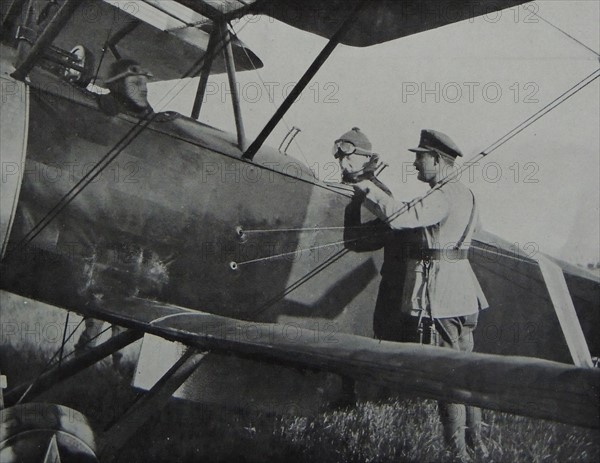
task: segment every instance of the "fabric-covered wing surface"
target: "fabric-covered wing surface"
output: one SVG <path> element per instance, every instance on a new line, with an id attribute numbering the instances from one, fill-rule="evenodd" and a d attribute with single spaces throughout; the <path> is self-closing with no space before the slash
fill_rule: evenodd
<path id="1" fill-rule="evenodd" d="M 341 42 L 347 45 L 364 47 L 396 39 L 442 26 L 515 6 L 526 2 L 522 0 L 422 0 L 368 0 L 353 26 L 347 33 Z M 235 9 L 236 4 L 253 2 L 224 1 L 208 2 L 189 0 L 179 0 L 197 12 L 201 4 L 218 5 L 219 10 L 234 16 L 240 16 L 248 12 L 267 15 L 299 29 L 319 35 L 329 39 L 353 8 L 358 0 L 306 0 L 299 2 L 292 0 L 258 0 L 247 8 Z"/>
<path id="2" fill-rule="evenodd" d="M 121 301 L 98 300 L 89 310 L 92 315 L 198 348 L 231 353 L 246 358 L 304 368 L 335 372 L 362 380 L 389 386 L 401 392 L 442 400 L 461 401 L 505 411 L 590 427 L 599 427 L 596 412 L 599 404 L 600 370 L 574 367 L 537 359 L 462 353 L 436 347 L 378 341 L 373 339 L 340 333 L 324 338 L 311 330 L 302 330 L 301 335 L 290 336 L 284 325 L 242 321 L 137 298 Z"/>
<path id="3" fill-rule="evenodd" d="M 182 6 L 173 1 L 131 2 L 123 0 L 82 0 L 82 3 L 54 41 L 55 45 L 65 50 L 69 50 L 76 44 L 83 45 L 97 57 L 100 65 L 97 84 L 102 86 L 110 65 L 118 58 L 109 51 L 103 51 L 106 44 L 124 58 L 133 58 L 151 70 L 157 80 L 178 79 L 185 75 L 189 77 L 199 75 L 208 45 L 210 33 L 214 28 L 213 21 L 190 11 L 186 15 L 171 6 Z M 235 37 L 232 42 L 233 52 L 237 71 L 242 71 L 262 68 L 263 64 L 259 57 Z M 211 74 L 225 73 L 225 63 L 220 50 L 221 45 L 211 67 Z"/>

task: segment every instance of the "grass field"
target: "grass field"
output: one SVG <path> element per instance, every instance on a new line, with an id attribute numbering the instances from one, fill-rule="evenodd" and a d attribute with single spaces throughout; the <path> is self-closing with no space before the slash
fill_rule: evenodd
<path id="1" fill-rule="evenodd" d="M 444 462 L 445 458 L 435 401 L 390 398 L 382 401 L 359 401 L 355 408 L 325 411 L 315 416 L 279 416 L 212 405 L 203 405 L 173 400 L 149 422 L 145 424 L 121 454 L 119 461 L 128 463 L 161 461 L 186 462 Z M 491 452 L 488 462 L 600 462 L 600 432 L 484 410 L 484 440 Z M 35 401 L 49 401 L 73 407 L 88 416 L 95 430 L 101 432 L 117 420 L 136 399 L 138 393 L 130 387 L 131 378 L 114 370 L 109 360 L 105 360 L 38 397 Z M 20 311 L 24 308 L 3 295 L 2 321 L 3 331 L 0 346 L 0 369 L 12 385 L 32 379 L 41 372 L 56 344 L 55 328 L 65 316 L 59 312 L 45 311 L 42 318 L 15 333 L 9 320 L 17 320 L 15 310 Z M 126 358 L 129 368 L 133 369 L 131 349 Z M 52 329 L 35 330 L 35 322 Z M 73 317 L 70 322 L 75 327 L 78 319 Z M 72 339 L 67 346 L 67 351 L 72 345 Z"/>

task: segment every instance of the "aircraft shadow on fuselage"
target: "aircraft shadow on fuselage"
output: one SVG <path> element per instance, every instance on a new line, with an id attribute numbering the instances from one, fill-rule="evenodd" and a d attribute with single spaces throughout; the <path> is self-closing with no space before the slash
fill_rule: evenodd
<path id="1" fill-rule="evenodd" d="M 276 322 L 278 316 L 284 315 L 302 318 L 308 318 L 317 317 L 332 320 L 339 316 L 343 311 L 369 284 L 377 275 L 377 269 L 372 259 L 369 259 L 356 267 L 346 275 L 342 277 L 329 287 L 325 294 L 312 304 L 305 304 L 295 301 L 286 299 L 280 302 L 272 313 L 266 314 L 265 322 Z"/>

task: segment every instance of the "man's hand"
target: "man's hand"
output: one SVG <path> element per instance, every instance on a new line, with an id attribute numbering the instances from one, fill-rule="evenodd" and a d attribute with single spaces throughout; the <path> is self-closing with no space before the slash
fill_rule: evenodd
<path id="1" fill-rule="evenodd" d="M 368 181 L 361 181 L 352 185 L 354 189 L 354 197 L 359 200 L 363 201 L 370 190 L 370 186 Z"/>
<path id="2" fill-rule="evenodd" d="M 366 181 L 361 181 L 354 184 L 352 185 L 356 193 L 361 192 L 365 195 L 369 193 L 370 189 L 370 182 Z"/>

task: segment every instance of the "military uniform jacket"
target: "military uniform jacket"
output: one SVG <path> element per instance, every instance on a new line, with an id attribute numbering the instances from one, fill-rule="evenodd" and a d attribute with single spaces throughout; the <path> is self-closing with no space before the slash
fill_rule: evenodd
<path id="1" fill-rule="evenodd" d="M 405 212 L 397 214 L 406 204 L 393 199 L 374 186 L 370 188 L 366 195 L 365 206 L 394 230 L 411 229 L 422 229 L 421 245 L 424 250 L 452 250 L 456 247 L 464 252 L 468 251 L 474 231 L 479 223 L 475 200 L 471 191 L 459 182 L 451 182 L 422 199 L 417 201 Z M 468 260 L 458 259 L 449 251 L 447 256 L 441 251 L 441 256 L 429 261 L 409 256 L 404 282 L 401 309 L 414 315 L 418 315 L 422 312 L 435 318 L 442 318 L 469 315 L 489 306 Z"/>

